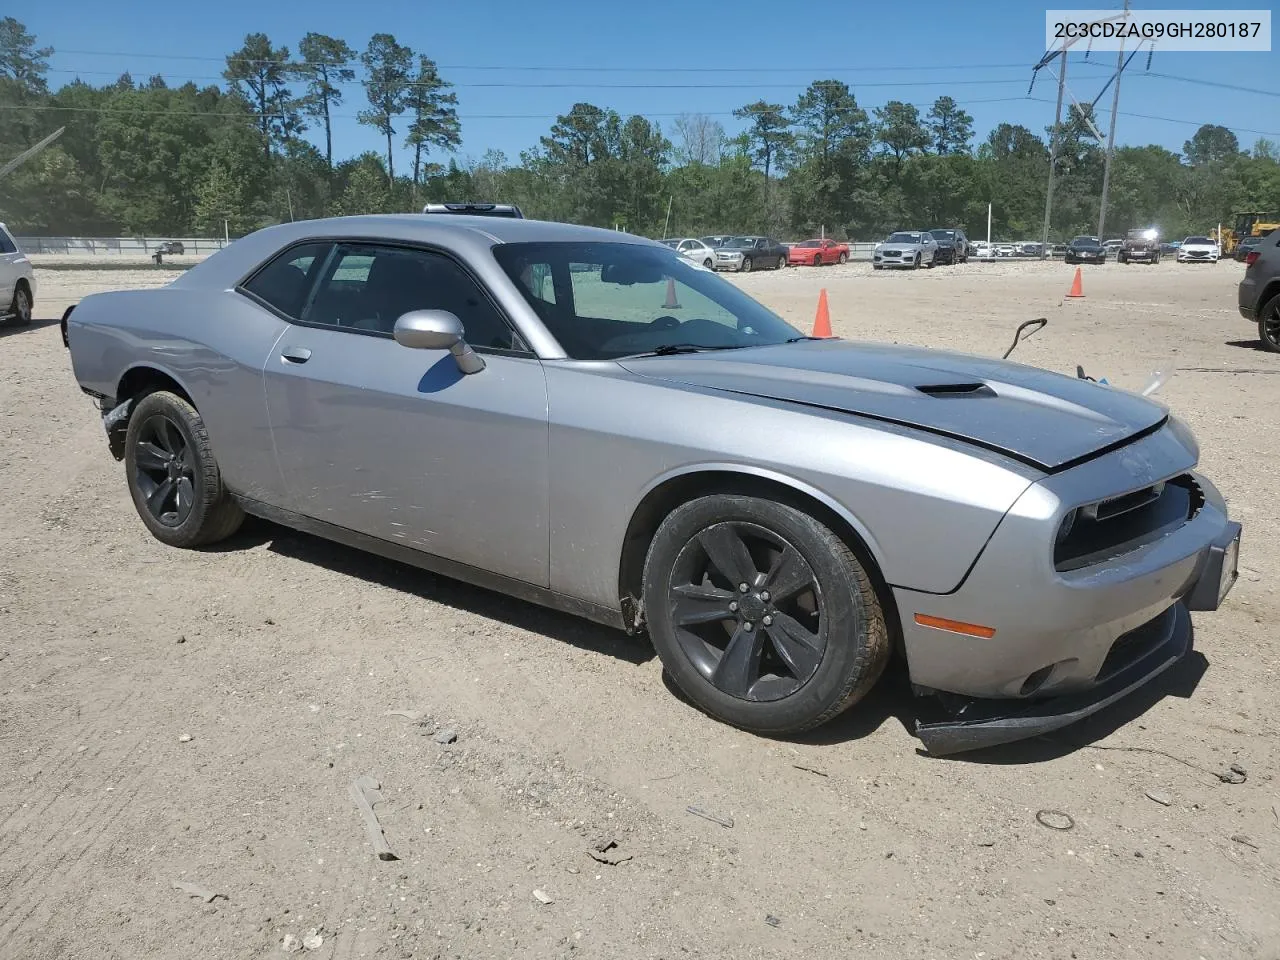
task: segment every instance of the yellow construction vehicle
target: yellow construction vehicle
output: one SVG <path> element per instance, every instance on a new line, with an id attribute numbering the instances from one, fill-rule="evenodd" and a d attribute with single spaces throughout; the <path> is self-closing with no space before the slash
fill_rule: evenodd
<path id="1" fill-rule="evenodd" d="M 1240 240 L 1247 236 L 1262 236 L 1280 228 L 1280 213 L 1271 213 L 1251 212 L 1233 214 L 1234 227 L 1222 227 L 1219 236 L 1215 237 L 1220 249 L 1221 257 L 1228 258 L 1233 256 Z"/>

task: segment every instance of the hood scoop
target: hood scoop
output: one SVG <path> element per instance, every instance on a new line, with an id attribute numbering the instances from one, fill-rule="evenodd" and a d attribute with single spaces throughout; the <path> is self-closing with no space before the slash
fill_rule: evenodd
<path id="1" fill-rule="evenodd" d="M 949 383 L 922 385 L 917 385 L 915 389 L 927 395 L 940 398 L 955 397 L 997 397 L 995 390 L 985 383 Z"/>

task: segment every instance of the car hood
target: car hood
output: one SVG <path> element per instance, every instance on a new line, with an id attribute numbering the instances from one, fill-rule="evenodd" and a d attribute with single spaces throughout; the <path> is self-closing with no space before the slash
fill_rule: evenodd
<path id="1" fill-rule="evenodd" d="M 1215 244 L 1188 244 L 1184 243 L 1178 248 L 1185 251 L 1202 252 L 1210 252 L 1217 248 Z"/>
<path id="2" fill-rule="evenodd" d="M 926 241 L 921 241 L 916 243 L 902 242 L 895 242 L 891 243 L 885 242 L 878 245 L 876 249 L 882 252 L 896 251 L 900 252 L 905 251 L 914 251 L 925 245 Z"/>
<path id="3" fill-rule="evenodd" d="M 831 410 L 922 429 L 997 451 L 1048 472 L 1064 468 L 1157 428 L 1168 417 L 1164 408 L 1140 396 L 1087 381 L 1011 362 L 920 348 L 824 340 L 729 351 L 631 359 L 619 362 L 633 374 L 687 385 Z"/>

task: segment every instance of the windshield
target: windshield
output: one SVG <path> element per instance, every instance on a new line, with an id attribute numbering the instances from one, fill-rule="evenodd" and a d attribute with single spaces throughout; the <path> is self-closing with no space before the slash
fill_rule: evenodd
<path id="1" fill-rule="evenodd" d="M 737 247 L 746 247 L 753 246 L 757 238 L 753 237 L 735 237 L 726 243 L 726 246 Z"/>
<path id="2" fill-rule="evenodd" d="M 1208 245 L 1214 243 L 1210 238 L 1202 236 L 1196 237 L 1189 237 L 1185 239 L 1184 244 L 1201 244 Z"/>
<path id="3" fill-rule="evenodd" d="M 669 247 L 674 248 L 678 247 L 682 242 L 681 240 L 677 239 L 668 239 L 660 241 L 662 244 Z"/>
<path id="4" fill-rule="evenodd" d="M 939 239 L 953 239 L 955 235 L 954 231 L 943 229 L 937 229 L 930 231 L 934 238 Z"/>
<path id="5" fill-rule="evenodd" d="M 729 238 L 712 236 L 701 238 L 701 242 L 712 247 L 717 247 L 723 245 Z"/>
<path id="6" fill-rule="evenodd" d="M 800 248 L 816 248 L 821 245 L 821 241 L 815 240 L 808 240 L 795 245 Z"/>
<path id="7" fill-rule="evenodd" d="M 608 242 L 503 243 L 493 249 L 494 256 L 568 356 L 581 360 L 607 360 L 667 349 L 725 349 L 777 344 L 802 336 L 800 332 L 723 278 L 665 249 L 640 244 Z"/>
<path id="8" fill-rule="evenodd" d="M 891 243 L 918 243 L 920 240 L 920 234 L 907 232 L 898 232 L 890 235 L 886 242 Z"/>
<path id="9" fill-rule="evenodd" d="M 1070 241 L 1070 246 L 1077 247 L 1095 247 L 1100 245 L 1096 239 L 1087 237 L 1077 237 Z"/>

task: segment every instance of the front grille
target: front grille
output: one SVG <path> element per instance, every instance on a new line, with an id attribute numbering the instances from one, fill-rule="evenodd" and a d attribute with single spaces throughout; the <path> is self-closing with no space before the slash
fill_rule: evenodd
<path id="1" fill-rule="evenodd" d="M 1063 572 L 1104 563 L 1158 540 L 1179 528 L 1195 516 L 1204 505 L 1203 494 L 1189 473 L 1123 495 L 1084 505 L 1076 511 L 1069 531 L 1056 542 L 1054 550 L 1055 569 Z"/>

